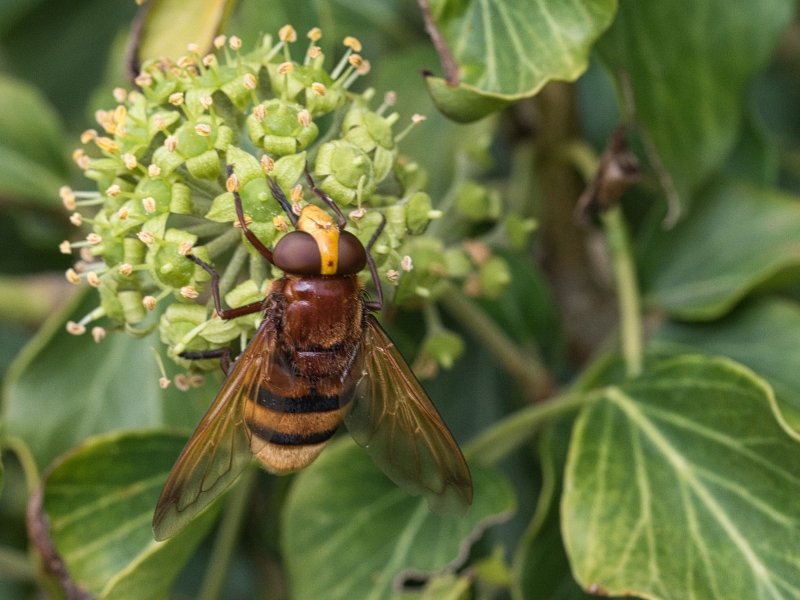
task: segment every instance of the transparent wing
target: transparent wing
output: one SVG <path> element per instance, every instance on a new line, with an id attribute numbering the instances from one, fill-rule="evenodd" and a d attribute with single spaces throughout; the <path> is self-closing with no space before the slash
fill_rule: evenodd
<path id="1" fill-rule="evenodd" d="M 257 398 L 261 384 L 269 367 L 276 341 L 274 332 L 266 319 L 235 364 L 217 396 L 178 458 L 163 488 L 157 504 L 153 522 L 154 538 L 160 541 L 171 537 L 228 488 L 266 442 L 252 435 L 246 424 L 246 413 L 253 410 L 255 403 L 247 400 Z"/>
<path id="2" fill-rule="evenodd" d="M 374 317 L 368 315 L 362 346 L 364 374 L 356 387 L 351 409 L 345 418 L 345 423 L 352 436 L 368 453 L 377 465 L 401 488 L 414 495 L 424 494 L 431 510 L 438 514 L 463 514 L 471 504 L 473 492 L 470 472 L 459 448 L 440 416 L 406 362 Z"/>

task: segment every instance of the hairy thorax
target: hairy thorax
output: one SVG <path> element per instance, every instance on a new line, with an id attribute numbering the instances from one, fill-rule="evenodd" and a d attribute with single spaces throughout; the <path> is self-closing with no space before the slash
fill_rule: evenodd
<path id="1" fill-rule="evenodd" d="M 325 379 L 345 374 L 351 365 L 362 336 L 365 309 L 361 297 L 361 285 L 356 275 L 310 276 L 287 276 L 273 284 L 273 293 L 282 295 L 283 307 L 279 327 L 283 344 L 283 350 L 300 375 L 313 379 Z"/>

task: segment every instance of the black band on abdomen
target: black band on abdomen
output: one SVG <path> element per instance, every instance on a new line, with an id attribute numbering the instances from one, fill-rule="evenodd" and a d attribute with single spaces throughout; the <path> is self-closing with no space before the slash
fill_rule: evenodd
<path id="1" fill-rule="evenodd" d="M 340 395 L 328 396 L 318 394 L 314 391 L 304 396 L 296 397 L 284 397 L 275 395 L 263 386 L 259 391 L 257 401 L 258 405 L 277 412 L 292 413 L 302 413 L 325 412 L 336 410 L 340 408 L 342 404 Z M 348 390 L 344 397 L 349 399 L 352 395 L 352 391 Z"/>
<path id="2" fill-rule="evenodd" d="M 261 439 L 270 443 L 289 446 L 308 445 L 318 444 L 326 441 L 334 435 L 338 427 L 328 430 L 306 434 L 278 432 L 267 428 L 250 425 L 251 432 Z"/>

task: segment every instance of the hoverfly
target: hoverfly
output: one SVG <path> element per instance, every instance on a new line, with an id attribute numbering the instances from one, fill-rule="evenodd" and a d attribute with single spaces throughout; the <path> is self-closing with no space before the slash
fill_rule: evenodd
<path id="1" fill-rule="evenodd" d="M 315 186 L 306 168 L 306 178 L 311 191 L 337 213 L 338 224 L 322 209 L 309 203 L 297 217 L 280 188 L 268 177 L 269 187 L 295 227 L 269 251 L 246 225 L 240 195 L 234 190 L 235 208 L 245 236 L 263 257 L 285 273 L 273 282 L 265 300 L 229 310 L 221 309 L 218 276 L 210 266 L 191 254 L 187 257 L 211 274 L 212 294 L 217 314 L 225 320 L 262 311 L 265 316 L 253 338 L 231 366 L 229 348 L 197 353 L 185 353 L 180 356 L 192 359 L 218 357 L 228 378 L 175 463 L 161 493 L 152 523 L 156 540 L 168 539 L 224 491 L 256 457 L 268 471 L 282 475 L 305 467 L 317 457 L 342 422 L 387 476 L 410 494 L 424 494 L 431 509 L 438 513 L 464 513 L 472 501 L 472 480 L 459 447 L 410 368 L 373 315 L 384 303 L 371 248 L 385 225 L 385 218 L 365 248 L 354 234 L 345 230 L 346 220 L 334 202 Z M 379 300 L 365 301 L 358 273 L 368 264 Z"/>

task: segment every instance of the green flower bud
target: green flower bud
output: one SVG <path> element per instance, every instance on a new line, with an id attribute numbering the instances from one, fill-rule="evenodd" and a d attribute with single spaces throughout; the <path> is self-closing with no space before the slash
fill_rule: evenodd
<path id="1" fill-rule="evenodd" d="M 305 90 L 305 104 L 312 117 L 317 117 L 337 109 L 343 105 L 346 100 L 345 96 L 339 88 L 335 88 L 320 79 L 319 82 L 324 84 L 327 88 L 324 95 L 322 97 L 308 86 Z M 331 79 L 326 76 L 325 79 Z"/>
<path id="2" fill-rule="evenodd" d="M 285 156 L 277 160 L 270 175 L 278 184 L 288 197 L 290 189 L 293 187 L 303 174 L 306 164 L 306 151 L 301 153 Z"/>
<path id="3" fill-rule="evenodd" d="M 173 111 L 158 111 L 148 116 L 147 123 L 147 134 L 149 138 L 153 138 L 161 132 L 167 130 L 180 119 L 180 113 Z"/>
<path id="4" fill-rule="evenodd" d="M 291 73 L 287 74 L 278 74 L 279 63 L 270 63 L 266 65 L 270 80 L 272 90 L 276 96 L 284 97 L 290 100 L 296 99 L 299 94 L 305 90 L 305 84 L 303 80 L 304 71 L 303 67 L 296 65 Z"/>
<path id="5" fill-rule="evenodd" d="M 208 179 L 213 180 L 220 176 L 221 170 L 219 157 L 216 151 L 212 149 L 205 152 L 199 155 L 186 160 L 186 165 L 191 175 L 196 178 L 201 179 Z"/>
<path id="6" fill-rule="evenodd" d="M 142 321 L 146 316 L 146 310 L 142 303 L 143 296 L 140 290 L 126 290 L 117 292 L 117 297 L 122 308 L 124 321 L 128 324 L 134 325 Z"/>
<path id="7" fill-rule="evenodd" d="M 123 308 L 117 296 L 116 291 L 107 285 L 101 285 L 98 289 L 100 297 L 101 305 L 107 317 L 113 321 L 120 323 L 124 321 L 125 315 Z"/>
<path id="8" fill-rule="evenodd" d="M 208 315 L 205 307 L 195 304 L 175 303 L 170 305 L 160 319 L 159 328 L 162 342 L 171 346 L 180 345 L 182 351 L 203 351 L 209 349 L 210 344 L 200 336 L 196 336 L 187 342 L 183 342 L 188 334 L 200 325 L 206 322 Z M 188 366 L 191 362 L 187 361 L 183 364 Z"/>
<path id="9" fill-rule="evenodd" d="M 473 181 L 465 181 L 458 190 L 456 198 L 456 204 L 460 212 L 470 220 L 476 222 L 490 220 L 495 220 L 499 218 L 502 206 L 499 194 L 495 191 L 490 191 Z"/>
<path id="10" fill-rule="evenodd" d="M 397 158 L 394 164 L 394 172 L 405 195 L 416 191 L 426 189 L 429 177 L 427 171 L 417 163 L 408 161 L 405 157 L 402 156 Z"/>
<path id="11" fill-rule="evenodd" d="M 154 244 L 148 254 L 148 261 L 153 267 L 153 273 L 155 277 L 162 285 L 178 289 L 188 285 L 192 282 L 196 264 L 179 253 L 179 243 L 174 243 Z"/>
<path id="12" fill-rule="evenodd" d="M 104 262 L 108 265 L 114 265 L 118 264 L 122 261 L 124 249 L 122 239 L 114 237 L 105 236 L 102 243 L 93 249 L 93 254 L 98 255 L 102 255 Z"/>
<path id="13" fill-rule="evenodd" d="M 249 226 L 249 228 L 264 245 L 268 247 L 272 246 L 277 240 L 277 229 L 270 219 L 268 222 L 254 221 Z M 252 256 L 261 257 L 260 253 L 259 253 L 242 234 L 243 242 Z"/>
<path id="14" fill-rule="evenodd" d="M 427 356 L 434 360 L 442 367 L 449 370 L 454 365 L 455 361 L 463 355 L 465 348 L 465 344 L 460 335 L 450 331 L 442 330 L 427 337 L 423 344 L 421 351 Z"/>
<path id="15" fill-rule="evenodd" d="M 465 277 L 471 273 L 473 269 L 473 265 L 468 256 L 464 251 L 459 248 L 452 248 L 444 252 L 443 260 L 446 271 L 449 277 L 460 278 Z"/>
<path id="16" fill-rule="evenodd" d="M 147 246 L 137 238 L 131 237 L 123 239 L 123 258 L 122 262 L 135 266 L 144 263 L 147 250 Z"/>
<path id="17" fill-rule="evenodd" d="M 281 156 L 294 153 L 305 148 L 317 138 L 319 131 L 317 125 L 312 121 L 308 126 L 304 126 L 297 117 L 305 109 L 298 104 L 283 102 L 279 100 L 271 100 L 261 104 L 264 108 L 264 118 L 260 122 L 254 113 L 247 116 L 246 125 L 249 136 L 254 145 L 262 147 L 269 153 Z"/>
<path id="18" fill-rule="evenodd" d="M 341 140 L 324 144 L 319 148 L 315 168 L 316 175 L 325 177 L 318 185 L 336 201 L 343 204 L 351 204 L 356 200 L 359 187 L 365 197 L 369 197 L 376 185 L 372 161 L 364 151 L 351 143 Z"/>
<path id="19" fill-rule="evenodd" d="M 259 75 L 253 70 L 248 69 L 238 74 L 236 70 L 229 67 L 218 69 L 218 73 L 224 73 L 226 77 L 231 78 L 219 88 L 223 92 L 239 110 L 244 110 L 252 97 L 252 91 L 245 87 L 243 81 L 243 76 L 248 72 L 256 76 Z"/>
<path id="20" fill-rule="evenodd" d="M 415 192 L 408 200 L 406 204 L 406 224 L 408 229 L 412 234 L 417 235 L 422 234 L 426 228 L 430 220 L 429 214 L 432 209 L 432 203 L 429 195 L 423 192 Z"/>
<path id="21" fill-rule="evenodd" d="M 505 260 L 498 256 L 493 256 L 480 267 L 478 278 L 480 289 L 483 297 L 490 299 L 496 299 L 502 297 L 511 281 L 511 275 L 509 267 Z"/>
<path id="22" fill-rule="evenodd" d="M 238 307 L 258 301 L 262 300 L 263 296 L 258 287 L 253 280 L 247 280 L 234 288 L 225 295 L 225 301 L 232 307 Z"/>
<path id="23" fill-rule="evenodd" d="M 180 152 L 174 151 L 170 152 L 167 147 L 162 145 L 156 149 L 153 155 L 152 163 L 156 165 L 160 170 L 162 176 L 169 175 L 184 162 L 184 158 Z"/>
<path id="24" fill-rule="evenodd" d="M 169 212 L 177 214 L 191 214 L 193 206 L 191 199 L 191 190 L 186 184 L 179 183 L 172 184 L 170 203 L 169 206 Z"/>
<path id="25" fill-rule="evenodd" d="M 242 329 L 237 325 L 236 320 L 227 320 L 219 318 L 215 318 L 210 320 L 207 326 L 199 334 L 203 339 L 214 345 L 225 345 L 240 336 Z"/>
<path id="26" fill-rule="evenodd" d="M 536 230 L 538 224 L 535 219 L 525 219 L 513 213 L 510 213 L 505 217 L 504 224 L 510 246 L 517 250 L 521 250 L 526 247 L 530 234 Z"/>
<path id="27" fill-rule="evenodd" d="M 264 173 L 258 160 L 250 153 L 234 146 L 230 146 L 227 151 L 226 156 L 226 161 L 228 165 L 232 165 L 240 186 L 245 184 L 255 179 L 264 179 Z"/>
<path id="28" fill-rule="evenodd" d="M 155 212 L 165 212 L 169 211 L 172 198 L 172 189 L 163 179 L 152 179 L 148 177 L 143 177 L 137 186 L 135 191 L 138 198 L 152 198 L 155 202 Z M 144 215 L 147 211 L 144 211 L 142 202 L 140 199 L 137 203 L 135 200 L 130 207 L 132 214 Z"/>
<path id="29" fill-rule="evenodd" d="M 223 152 L 227 151 L 231 144 L 233 144 L 235 140 L 235 133 L 230 127 L 223 125 L 217 129 L 217 134 L 214 143 L 214 148 Z"/>

